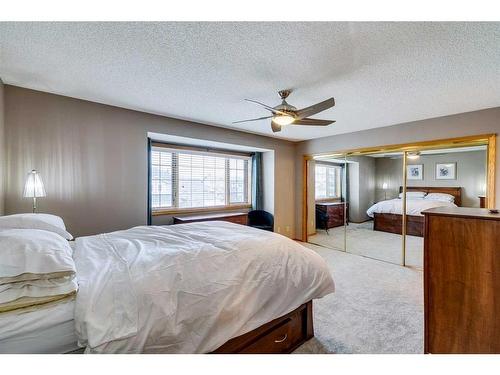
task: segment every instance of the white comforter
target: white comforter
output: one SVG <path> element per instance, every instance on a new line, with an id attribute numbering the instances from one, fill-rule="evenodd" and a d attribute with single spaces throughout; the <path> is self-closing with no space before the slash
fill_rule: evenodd
<path id="1" fill-rule="evenodd" d="M 334 284 L 326 264 L 319 255 L 295 242 L 278 234 L 226 222 L 207 222 L 161 227 L 136 227 L 128 230 L 77 239 L 74 254 L 79 284 L 75 316 L 77 333 L 80 345 L 87 345 L 87 352 L 130 352 L 201 353 L 213 351 L 231 338 L 241 335 L 293 310 L 308 300 L 324 296 L 334 291 Z"/>
<path id="2" fill-rule="evenodd" d="M 446 201 L 442 201 L 426 199 L 425 198 L 419 199 L 407 199 L 406 207 L 406 211 L 407 215 L 422 216 L 421 212 L 427 209 L 446 206 L 451 207 L 457 207 L 454 203 Z M 367 211 L 367 216 L 373 217 L 375 213 L 402 214 L 402 199 L 394 199 L 381 201 L 377 203 L 370 207 Z"/>

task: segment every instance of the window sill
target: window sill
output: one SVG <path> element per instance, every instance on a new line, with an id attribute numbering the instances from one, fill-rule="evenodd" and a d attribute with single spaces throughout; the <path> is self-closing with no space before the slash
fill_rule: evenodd
<path id="1" fill-rule="evenodd" d="M 236 205 L 213 207 L 191 208 L 162 209 L 154 210 L 152 212 L 152 216 L 170 215 L 177 214 L 200 213 L 219 212 L 228 211 L 232 211 L 240 209 L 246 209 L 251 208 L 251 204 L 239 204 L 241 205 Z"/>
<path id="2" fill-rule="evenodd" d="M 333 198 L 317 199 L 314 201 L 317 203 L 322 203 L 337 202 L 341 202 L 341 198 L 340 197 L 338 198 Z"/>

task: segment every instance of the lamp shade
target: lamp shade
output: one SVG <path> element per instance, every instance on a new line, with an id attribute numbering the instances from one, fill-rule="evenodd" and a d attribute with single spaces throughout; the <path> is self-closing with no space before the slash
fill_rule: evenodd
<path id="1" fill-rule="evenodd" d="M 388 184 L 385 182 L 384 181 L 382 188 L 385 190 L 388 188 Z"/>
<path id="2" fill-rule="evenodd" d="M 24 197 L 34 198 L 39 197 L 45 197 L 46 194 L 42 180 L 40 176 L 36 170 L 32 170 L 28 175 L 26 181 L 23 196 Z"/>

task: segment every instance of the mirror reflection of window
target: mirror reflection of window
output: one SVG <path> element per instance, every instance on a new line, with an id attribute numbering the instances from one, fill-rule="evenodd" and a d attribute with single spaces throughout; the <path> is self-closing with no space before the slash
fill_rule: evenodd
<path id="1" fill-rule="evenodd" d="M 342 168 L 338 166 L 323 164 L 316 163 L 315 168 L 315 199 L 319 200 L 340 199 L 341 195 L 341 174 Z"/>

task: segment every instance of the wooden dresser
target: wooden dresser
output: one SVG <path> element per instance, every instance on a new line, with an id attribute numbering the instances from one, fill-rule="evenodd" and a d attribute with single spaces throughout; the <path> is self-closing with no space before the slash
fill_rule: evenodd
<path id="1" fill-rule="evenodd" d="M 324 202 L 322 203 L 316 203 L 316 209 L 325 212 L 329 217 L 327 224 L 327 229 L 344 225 L 344 202 Z M 348 212 L 349 205 L 346 203 L 347 214 L 347 218 L 349 217 Z"/>
<path id="2" fill-rule="evenodd" d="M 500 214 L 490 214 L 487 209 L 458 207 L 456 208 L 436 208 L 423 211 L 425 216 L 424 255 L 425 336 L 425 353 L 500 353 Z"/>
<path id="3" fill-rule="evenodd" d="M 243 225 L 247 225 L 248 217 L 248 213 L 244 212 L 233 212 L 229 213 L 225 212 L 218 213 L 210 213 L 193 215 L 185 216 L 173 216 L 173 223 L 176 224 L 189 223 L 207 221 L 226 221 L 235 223 Z"/>

